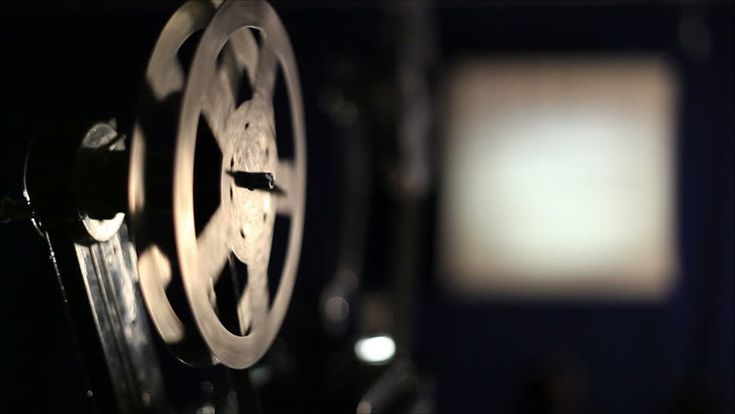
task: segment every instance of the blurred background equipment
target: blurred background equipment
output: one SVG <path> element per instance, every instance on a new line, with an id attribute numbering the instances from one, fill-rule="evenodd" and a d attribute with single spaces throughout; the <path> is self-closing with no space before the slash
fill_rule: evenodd
<path id="1" fill-rule="evenodd" d="M 157 0 L 145 2 L 13 3 L 0 17 L 0 79 L 4 93 L 1 193 L 3 349 L 8 358 L 4 405 L 14 412 L 478 413 L 733 413 L 735 329 L 734 158 L 735 117 L 735 7 L 730 4 L 522 4 L 442 1 L 356 2 L 274 0 L 270 2 Z"/>

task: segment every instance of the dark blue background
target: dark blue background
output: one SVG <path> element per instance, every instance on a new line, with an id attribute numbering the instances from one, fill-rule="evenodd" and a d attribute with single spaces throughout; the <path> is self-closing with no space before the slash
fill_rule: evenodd
<path id="1" fill-rule="evenodd" d="M 467 53 L 616 54 L 656 53 L 668 60 L 680 77 L 682 90 L 679 122 L 678 199 L 680 271 L 678 284 L 670 300 L 662 305 L 623 303 L 460 303 L 450 300 L 435 286 L 430 247 L 423 258 L 415 352 L 421 372 L 437 379 L 436 396 L 440 412 L 452 413 L 548 412 L 550 384 L 560 384 L 580 405 L 580 412 L 601 413 L 733 412 L 734 267 L 733 262 L 733 120 L 735 116 L 734 7 L 608 6 L 594 7 L 565 6 L 540 8 L 527 6 L 441 7 L 437 22 L 440 58 L 435 81 L 453 60 Z M 2 93 L 0 164 L 0 195 L 20 196 L 25 150 L 32 139 L 68 119 L 93 121 L 116 116 L 124 127 L 132 121 L 143 69 L 156 36 L 173 7 L 160 2 L 146 6 L 113 5 L 44 6 L 34 3 L 17 5 L 0 15 L 0 89 Z M 340 213 L 340 145 L 332 124 L 317 104 L 321 90 L 331 83 L 337 59 L 388 80 L 394 77 L 392 42 L 379 6 L 323 4 L 313 7 L 275 3 L 288 29 L 301 71 L 309 139 L 309 185 L 304 245 L 298 282 L 283 332 L 298 362 L 297 382 L 277 407 L 320 407 L 325 412 L 349 412 L 367 384 L 356 379 L 344 395 L 335 395 L 326 384 L 334 347 L 351 352 L 349 343 L 336 344 L 326 338 L 316 317 L 320 289 L 334 270 Z M 2 393 L 9 405 L 51 411 L 78 412 L 84 408 L 84 375 L 45 246 L 27 222 L 0 226 L 0 279 L 4 384 Z M 389 255 L 383 242 L 390 238 L 391 203 L 385 189 L 375 184 L 366 269 L 366 287 L 375 291 L 386 283 Z M 711 54 L 704 61 L 686 54 L 681 45 L 678 28 L 683 13 L 700 13 L 709 26 L 712 43 Z M 432 218 L 424 223 L 431 234 Z"/>

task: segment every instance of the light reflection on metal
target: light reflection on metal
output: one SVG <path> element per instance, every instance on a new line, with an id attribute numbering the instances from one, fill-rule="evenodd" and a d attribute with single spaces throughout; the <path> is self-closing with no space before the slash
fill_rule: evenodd
<path id="1" fill-rule="evenodd" d="M 357 341 L 354 348 L 357 358 L 365 363 L 373 365 L 382 365 L 391 361 L 395 354 L 396 350 L 396 346 L 392 337 L 384 335 L 362 338 Z"/>
<path id="2" fill-rule="evenodd" d="M 80 145 L 80 149 L 75 163 L 74 184 L 76 192 L 80 195 L 85 195 L 84 199 L 78 200 L 88 206 L 90 199 L 99 199 L 100 194 L 104 193 L 99 187 L 113 186 L 114 190 L 120 190 L 111 183 L 100 183 L 89 175 L 101 175 L 99 169 L 107 167 L 112 170 L 114 166 L 101 164 L 97 161 L 107 158 L 114 153 L 123 154 L 125 147 L 124 135 L 119 134 L 116 129 L 115 122 L 101 122 L 94 125 L 87 131 Z M 125 217 L 124 212 L 114 211 L 115 212 L 105 211 L 102 217 L 96 215 L 91 211 L 79 211 L 82 223 L 90 237 L 97 241 L 108 241 L 116 235 Z"/>

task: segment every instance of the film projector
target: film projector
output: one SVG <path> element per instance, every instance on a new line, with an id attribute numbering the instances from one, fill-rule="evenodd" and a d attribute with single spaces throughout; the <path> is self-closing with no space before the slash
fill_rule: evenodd
<path id="1" fill-rule="evenodd" d="M 212 403 L 193 408 L 198 412 L 258 412 L 246 370 L 262 358 L 273 342 L 284 319 L 293 290 L 299 259 L 304 219 L 306 171 L 305 127 L 298 71 L 287 32 L 273 8 L 265 1 L 218 1 L 189 0 L 174 13 L 162 29 L 148 61 L 133 131 L 119 131 L 114 120 L 94 123 L 78 137 L 51 137 L 34 142 L 27 156 L 25 176 L 25 202 L 3 205 L 3 216 L 29 217 L 47 242 L 81 348 L 90 385 L 88 396 L 99 413 L 192 411 L 169 402 L 161 363 L 167 358 L 175 363 L 168 375 L 190 376 L 193 383 L 209 385 Z M 197 182 L 208 173 L 199 171 L 197 161 L 203 140 L 215 147 L 219 164 L 213 180 L 219 187 L 201 189 Z M 291 128 L 282 130 L 275 124 L 273 97 L 278 71 L 282 74 L 289 102 Z M 283 238 L 274 230 L 280 223 L 288 225 Z M 186 47 L 193 52 L 188 63 L 180 58 Z"/>

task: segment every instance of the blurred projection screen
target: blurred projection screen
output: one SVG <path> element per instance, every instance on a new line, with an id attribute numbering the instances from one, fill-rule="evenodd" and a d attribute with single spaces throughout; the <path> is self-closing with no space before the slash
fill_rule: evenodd
<path id="1" fill-rule="evenodd" d="M 448 289 L 461 296 L 593 300 L 660 300 L 666 297 L 673 283 L 676 270 L 675 241 L 675 139 L 676 79 L 663 61 L 646 57 L 584 58 L 518 58 L 467 60 L 455 66 L 447 79 L 445 133 L 442 145 L 442 169 L 437 254 L 440 273 Z"/>

